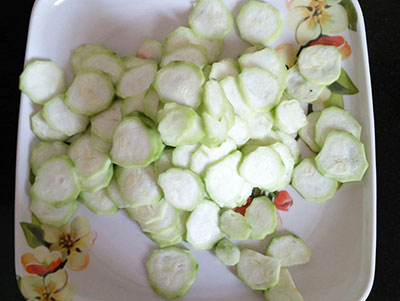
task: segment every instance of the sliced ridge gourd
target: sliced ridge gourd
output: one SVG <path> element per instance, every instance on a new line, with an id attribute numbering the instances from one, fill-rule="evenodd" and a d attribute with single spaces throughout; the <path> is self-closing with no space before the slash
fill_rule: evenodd
<path id="1" fill-rule="evenodd" d="M 84 134 L 87 132 L 83 132 L 85 133 L 79 133 L 74 135 L 70 137 L 66 140 L 64 141 L 69 144 L 70 144 L 76 140 Z"/>
<path id="2" fill-rule="evenodd" d="M 92 193 L 88 192 L 81 192 L 80 195 L 81 202 L 90 210 L 95 213 L 99 215 L 111 215 L 116 213 L 119 209 L 110 198 L 107 193 L 105 189 L 102 189 Z"/>
<path id="3" fill-rule="evenodd" d="M 35 180 L 30 190 L 30 197 L 39 201 L 45 202 L 56 207 L 61 207 L 76 199 L 80 191 L 78 179 L 72 162 L 66 155 L 61 155 L 59 156 L 55 156 L 49 159 L 40 166 L 36 174 Z"/>
<path id="4" fill-rule="evenodd" d="M 337 107 L 333 106 L 327 108 L 322 111 L 320 117 L 315 125 L 315 141 L 318 145 L 318 146 L 322 147 L 328 134 L 333 130 L 339 130 L 348 132 L 354 136 L 355 138 L 360 139 L 362 128 L 356 119 L 347 111 Z"/>
<path id="5" fill-rule="evenodd" d="M 173 149 L 169 148 L 165 148 L 159 158 L 154 162 L 154 173 L 156 178 L 158 178 L 158 174 L 159 175 L 169 169 L 169 168 L 173 167 L 172 156 Z"/>
<path id="6" fill-rule="evenodd" d="M 90 121 L 91 125 L 91 132 L 93 133 L 107 142 L 110 143 L 112 142 L 113 134 L 114 130 L 122 120 L 121 105 L 122 107 L 122 100 L 118 100 L 113 102 L 113 104 L 106 110 L 94 116 L 92 116 Z"/>
<path id="7" fill-rule="evenodd" d="M 307 122 L 307 119 L 304 111 L 297 100 L 293 99 L 291 100 L 285 100 L 280 103 L 275 109 L 275 125 L 282 131 L 288 134 L 294 134 L 298 132 L 302 127 L 306 126 Z"/>
<path id="8" fill-rule="evenodd" d="M 233 208 L 243 201 L 243 195 L 247 194 L 247 197 L 251 195 L 252 187 L 247 185 L 247 181 L 238 174 L 238 167 L 242 157 L 241 153 L 238 151 L 234 151 L 219 161 L 208 167 L 206 171 L 205 178 L 206 190 L 210 197 L 221 207 Z"/>
<path id="9" fill-rule="evenodd" d="M 158 183 L 164 194 L 164 198 L 177 209 L 188 211 L 193 211 L 203 199 L 204 191 L 204 185 L 200 177 L 196 174 L 188 169 L 175 168 L 171 168 L 158 176 Z"/>
<path id="10" fill-rule="evenodd" d="M 258 67 L 269 72 L 278 78 L 279 82 L 283 85 L 285 83 L 288 73 L 285 65 L 282 58 L 278 52 L 268 47 L 264 47 L 266 48 L 250 53 L 242 54 L 238 60 L 240 65 L 241 69 L 254 67 Z"/>
<path id="11" fill-rule="evenodd" d="M 76 210 L 77 208 L 77 201 L 73 200 L 69 202 L 63 206 L 59 207 L 55 207 L 52 205 L 45 202 L 34 199 L 32 199 L 30 203 L 30 209 L 32 212 L 39 220 L 43 224 L 50 225 L 55 227 L 59 227 L 67 223 Z"/>
<path id="12" fill-rule="evenodd" d="M 126 68 L 128 69 L 139 66 L 140 65 L 151 63 L 153 63 L 153 61 L 148 59 L 145 59 L 134 56 L 126 56 L 121 58 Z"/>
<path id="13" fill-rule="evenodd" d="M 163 213 L 163 217 L 159 220 L 151 222 L 152 223 L 141 224 L 142 231 L 152 234 L 156 233 L 160 235 L 169 231 L 177 226 L 180 220 L 180 218 L 178 210 L 170 204 L 164 198 L 162 201 L 167 203 L 165 212 Z"/>
<path id="14" fill-rule="evenodd" d="M 369 165 L 366 157 L 364 144 L 362 143 L 351 134 L 344 131 L 333 130 L 328 135 L 320 152 L 315 159 L 317 168 L 321 173 L 327 177 L 333 178 L 342 183 L 362 180 L 363 177 Z"/>
<path id="15" fill-rule="evenodd" d="M 174 49 L 164 54 L 161 60 L 160 65 L 161 68 L 167 66 L 170 62 L 177 61 L 185 61 L 190 62 L 194 64 L 200 68 L 203 68 L 207 63 L 208 65 L 208 60 L 207 55 L 203 47 L 195 44 L 188 44 L 178 48 Z"/>
<path id="16" fill-rule="evenodd" d="M 156 122 L 157 120 L 157 115 L 160 105 L 160 101 L 159 97 L 157 93 L 153 87 L 150 87 L 147 91 L 142 101 L 143 105 L 143 111 L 146 116 L 150 118 L 154 121 Z"/>
<path id="17" fill-rule="evenodd" d="M 250 46 L 246 48 L 242 51 L 240 55 L 242 56 L 247 54 L 255 52 L 263 49 L 265 47 L 261 45 L 253 45 L 251 46 Z"/>
<path id="18" fill-rule="evenodd" d="M 162 192 L 160 188 L 157 183 L 154 173 L 153 166 L 151 165 L 144 168 L 135 167 L 133 168 L 127 168 L 117 167 L 116 172 L 116 178 L 120 191 L 122 197 L 129 203 L 131 207 L 135 207 L 158 202 L 162 196 Z"/>
<path id="19" fill-rule="evenodd" d="M 114 170 L 113 166 L 111 163 L 107 169 L 89 178 L 80 178 L 80 186 L 82 191 L 92 193 L 96 192 L 108 186 L 113 176 Z"/>
<path id="20" fill-rule="evenodd" d="M 157 63 L 154 62 L 140 65 L 133 67 L 125 71 L 122 75 L 117 85 L 116 90 L 116 94 L 122 98 L 127 98 L 132 96 L 136 96 L 146 92 L 150 86 L 153 82 L 157 69 Z"/>
<path id="21" fill-rule="evenodd" d="M 275 232 L 278 225 L 278 218 L 275 206 L 269 198 L 265 196 L 254 198 L 251 204 L 246 210 L 245 217 L 252 229 L 252 232 L 250 236 L 251 239 L 255 239 L 262 240 L 268 235 Z"/>
<path id="22" fill-rule="evenodd" d="M 201 116 L 203 123 L 205 135 L 205 139 L 202 139 L 202 143 L 210 147 L 214 147 L 219 145 L 227 139 L 228 130 L 230 129 L 228 122 L 225 118 L 219 120 L 213 117 L 207 112 L 202 112 Z"/>
<path id="23" fill-rule="evenodd" d="M 51 61 L 46 61 L 36 60 L 31 62 L 25 66 L 24 70 L 20 76 L 19 83 L 19 89 L 31 99 L 36 104 L 44 105 L 49 100 L 57 95 L 65 92 L 66 88 L 66 82 L 64 70 L 59 67 L 58 65 Z"/>
<path id="24" fill-rule="evenodd" d="M 202 44 L 199 37 L 189 28 L 181 26 L 179 26 L 179 27 L 169 34 L 166 37 L 163 44 L 163 52 L 166 53 L 178 48 L 182 47 L 188 44 L 202 45 Z"/>
<path id="25" fill-rule="evenodd" d="M 278 284 L 275 286 L 265 291 L 264 292 L 264 298 L 268 301 L 279 301 L 283 300 L 296 301 L 303 301 L 303 299 L 298 289 L 297 289 L 288 269 L 283 266 L 280 271 Z"/>
<path id="26" fill-rule="evenodd" d="M 198 264 L 190 251 L 174 247 L 165 248 L 153 251 L 146 263 L 146 267 L 149 280 L 151 286 L 156 293 L 162 297 L 169 298 L 177 298 L 185 295 L 195 281 L 197 274 Z"/>
<path id="27" fill-rule="evenodd" d="M 283 27 L 279 11 L 268 3 L 257 1 L 248 1 L 241 7 L 236 19 L 240 35 L 242 39 L 254 45 L 262 45 L 266 46 L 267 44 L 271 43 L 277 39 L 281 32 Z"/>
<path id="28" fill-rule="evenodd" d="M 188 212 L 182 211 L 179 214 L 179 220 L 178 224 L 174 227 L 165 231 L 161 231 L 160 233 L 149 233 L 148 235 L 150 239 L 151 239 L 161 247 L 166 247 L 171 246 L 177 244 L 181 242 L 186 232 L 186 223 Z"/>
<path id="29" fill-rule="evenodd" d="M 228 132 L 228 137 L 232 139 L 236 143 L 238 147 L 240 147 L 247 143 L 247 142 L 251 137 L 250 129 L 248 124 L 246 120 L 239 117 L 240 116 L 235 116 L 235 120 L 233 125 L 229 131 Z"/>
<path id="30" fill-rule="evenodd" d="M 202 140 L 204 136 L 203 126 L 200 118 L 196 112 L 192 108 L 174 103 L 167 103 L 162 110 L 159 111 L 158 116 L 159 121 L 158 128 L 162 141 L 167 145 L 172 146 L 176 146 L 188 144 L 195 144 Z"/>
<path id="31" fill-rule="evenodd" d="M 212 68 L 210 64 L 208 64 L 204 66 L 202 71 L 203 71 L 204 78 L 207 79 L 208 79 L 211 71 L 211 67 Z"/>
<path id="32" fill-rule="evenodd" d="M 130 204 L 122 197 L 120 189 L 116 180 L 115 177 L 110 181 L 110 182 L 108 186 L 105 188 L 108 196 L 115 205 L 119 208 L 126 208 L 130 207 Z"/>
<path id="33" fill-rule="evenodd" d="M 216 80 L 210 80 L 205 83 L 204 89 L 204 93 L 203 104 L 206 111 L 213 117 L 219 120 L 225 119 L 229 130 L 232 126 L 234 122 L 234 111 L 232 106 L 226 97 L 224 92 L 219 84 Z"/>
<path id="34" fill-rule="evenodd" d="M 286 267 L 300 264 L 304 264 L 309 262 L 311 258 L 311 252 L 310 250 L 302 239 L 292 234 L 288 235 L 280 236 L 273 237 L 266 251 L 266 255 L 278 259 L 280 262 L 282 267 Z"/>
<path id="35" fill-rule="evenodd" d="M 100 152 L 108 154 L 112 147 L 112 143 L 107 142 L 105 141 L 100 137 L 93 133 L 91 133 L 90 138 L 91 136 L 91 141 L 93 148 Z"/>
<path id="36" fill-rule="evenodd" d="M 314 84 L 306 80 L 300 73 L 297 65 L 292 66 L 289 70 L 286 81 L 286 92 L 290 97 L 294 98 L 300 102 L 309 103 L 313 102 L 318 99 L 318 98 L 324 89 L 324 86 Z"/>
<path id="37" fill-rule="evenodd" d="M 61 132 L 52 129 L 47 122 L 43 117 L 43 110 L 41 109 L 33 115 L 32 115 L 30 120 L 32 132 L 41 140 L 44 141 L 64 141 L 69 138 L 68 137 L 67 135 Z"/>
<path id="38" fill-rule="evenodd" d="M 126 168 L 135 167 L 146 167 L 154 161 L 160 156 L 164 146 L 162 143 L 159 133 L 153 128 L 144 122 L 144 118 L 138 116 L 126 116 L 114 131 L 113 138 L 113 145 L 110 154 L 113 163 Z"/>
<path id="39" fill-rule="evenodd" d="M 316 166 L 314 157 L 310 157 L 305 159 L 299 163 L 296 167 L 293 172 L 292 186 L 301 194 L 304 199 L 314 202 L 323 202 L 333 197 L 338 187 L 338 182 L 331 178 L 326 177 L 319 172 Z"/>
<path id="40" fill-rule="evenodd" d="M 315 141 L 314 136 L 315 138 L 315 126 L 320 117 L 321 113 L 321 111 L 315 111 L 307 115 L 307 124 L 303 127 L 300 129 L 298 133 L 300 137 L 304 142 L 312 151 L 316 153 L 320 151 L 320 148 Z"/>
<path id="41" fill-rule="evenodd" d="M 187 230 L 187 240 L 191 245 L 194 249 L 198 250 L 211 249 L 223 236 L 222 232 L 220 231 L 218 223 L 219 217 L 219 212 L 220 208 L 212 201 L 205 200 L 196 207 L 196 208 L 190 215 L 188 219 L 186 224 Z"/>
<path id="42" fill-rule="evenodd" d="M 101 45 L 99 45 L 83 44 L 83 45 L 73 50 L 70 62 L 70 64 L 75 75 L 76 74 L 77 74 L 80 70 L 82 66 L 82 63 L 84 56 L 90 52 L 97 50 L 108 50 L 107 48 Z"/>
<path id="43" fill-rule="evenodd" d="M 126 211 L 128 215 L 132 220 L 137 221 L 140 225 L 144 225 L 159 221 L 164 219 L 166 212 L 167 208 L 172 206 L 165 200 L 161 199 L 160 201 L 152 204 L 144 205 L 136 207 L 126 207 Z"/>
<path id="44" fill-rule="evenodd" d="M 137 56 L 140 58 L 153 60 L 159 63 L 161 59 L 162 55 L 162 45 L 159 41 L 155 40 L 147 40 L 143 42 L 142 42 L 137 52 Z"/>
<path id="45" fill-rule="evenodd" d="M 238 278 L 242 280 L 246 285 L 255 290 L 266 290 L 273 287 L 278 284 L 281 265 L 279 260 L 272 257 L 266 256 L 252 250 L 248 249 L 242 249 L 240 259 L 237 266 Z"/>
<path id="46" fill-rule="evenodd" d="M 240 72 L 238 62 L 233 58 L 224 58 L 224 59 L 218 62 L 213 63 L 211 69 L 209 76 L 209 79 L 214 79 L 218 81 L 220 81 L 229 76 L 235 76 L 239 75 Z"/>
<path id="47" fill-rule="evenodd" d="M 186 105 L 193 108 L 197 108 L 201 100 L 202 88 L 204 81 L 204 76 L 201 69 L 192 63 L 179 61 L 181 62 L 172 62 L 158 71 L 155 78 L 154 86 L 162 102 L 175 102 L 179 104 Z"/>
<path id="48" fill-rule="evenodd" d="M 212 63 L 218 60 L 219 56 L 222 54 L 224 47 L 224 40 L 222 39 L 212 40 L 201 38 L 200 39 L 201 43 L 203 46 L 206 52 L 207 56 L 209 62 Z"/>
<path id="49" fill-rule="evenodd" d="M 74 113 L 64 102 L 64 95 L 57 95 L 46 103 L 43 108 L 43 116 L 46 121 L 52 129 L 63 133 L 68 136 L 72 136 L 78 133 L 84 132 L 89 122 L 89 117 L 85 115 Z"/>
<path id="50" fill-rule="evenodd" d="M 247 117 L 253 113 L 253 110 L 249 106 L 240 88 L 239 83 L 238 77 L 227 76 L 220 83 L 226 97 L 232 106 L 235 114 L 242 118 L 247 119 Z"/>
<path id="51" fill-rule="evenodd" d="M 49 159 L 55 156 L 63 155 L 67 155 L 68 149 L 68 145 L 62 142 L 42 142 L 34 147 L 30 155 L 30 161 L 29 159 L 31 169 L 34 175 L 36 174 L 40 166 Z"/>
<path id="52" fill-rule="evenodd" d="M 114 87 L 109 77 L 101 71 L 92 69 L 79 71 L 73 82 L 66 92 L 65 98 L 65 102 L 70 109 L 76 113 L 87 115 L 91 116 L 108 108 L 111 104 L 114 94 Z"/>
<path id="53" fill-rule="evenodd" d="M 235 265 L 239 262 L 241 253 L 239 247 L 238 247 L 230 241 L 224 238 L 217 243 L 215 250 L 215 253 L 218 259 L 222 264 L 230 266 L 234 266 Z"/>
<path id="54" fill-rule="evenodd" d="M 106 171 L 111 164 L 111 160 L 107 154 L 97 151 L 93 146 L 91 140 L 91 136 L 88 132 L 74 141 L 69 147 L 68 154 L 72 161 L 74 162 L 76 171 L 79 178 L 83 178 L 88 179 Z"/>
<path id="55" fill-rule="evenodd" d="M 190 168 L 191 159 L 194 152 L 199 148 L 199 144 L 194 144 L 190 145 L 184 145 L 176 147 L 172 152 L 172 164 L 177 167 L 186 168 Z"/>
<path id="56" fill-rule="evenodd" d="M 222 232 L 228 237 L 235 240 L 245 240 L 249 238 L 252 231 L 252 229 L 246 218 L 242 215 L 229 209 L 222 213 L 219 219 L 219 226 Z"/>
<path id="57" fill-rule="evenodd" d="M 117 54 L 108 49 L 96 49 L 98 50 L 93 50 L 87 53 L 82 59 L 82 64 L 80 68 L 81 70 L 86 69 L 92 69 L 99 70 L 103 72 L 109 76 L 113 84 L 116 84 L 121 77 L 123 71 L 125 67 L 124 63 L 122 61 Z"/>
<path id="58" fill-rule="evenodd" d="M 289 185 L 292 179 L 292 176 L 295 163 L 295 160 L 291 151 L 289 147 L 281 142 L 277 142 L 269 146 L 273 149 L 279 154 L 285 168 L 283 177 L 280 183 L 279 183 L 274 187 L 270 187 L 270 191 L 277 191 L 282 189 Z"/>
<path id="59" fill-rule="evenodd" d="M 191 159 L 190 168 L 191 170 L 200 175 L 204 175 L 207 168 L 209 166 L 223 158 L 234 150 L 236 149 L 236 144 L 231 139 L 227 139 L 227 140 L 217 147 L 212 148 L 202 145 L 194 152 Z"/>
<path id="60" fill-rule="evenodd" d="M 247 102 L 252 109 L 258 112 L 268 112 L 272 108 L 277 105 L 281 96 L 283 92 L 283 86 L 275 75 L 258 67 L 245 67 L 239 75 L 239 83 L 244 95 Z"/>
<path id="61" fill-rule="evenodd" d="M 336 46 L 317 45 L 313 45 L 302 49 L 298 58 L 298 67 L 300 72 L 307 80 L 316 85 L 329 85 L 336 81 L 339 77 L 341 72 L 341 61 L 342 57 L 340 52 Z"/>
<path id="62" fill-rule="evenodd" d="M 231 31 L 233 24 L 233 18 L 231 13 L 225 5 L 222 0 L 200 0 L 195 3 L 192 11 L 188 17 L 188 22 L 193 31 L 199 36 L 206 39 L 214 40 L 218 40 L 222 39 Z"/>
<path id="63" fill-rule="evenodd" d="M 245 179 L 256 187 L 264 190 L 271 191 L 272 188 L 281 183 L 285 172 L 285 166 L 278 152 L 270 146 L 251 146 L 248 151 L 241 149 L 245 154 L 239 168 L 239 174 Z"/>
<path id="64" fill-rule="evenodd" d="M 145 96 L 145 93 L 140 93 L 140 94 L 132 96 L 127 98 L 122 101 L 121 110 L 122 116 L 124 117 L 134 112 L 140 112 L 144 113 L 144 107 L 143 100 Z"/>

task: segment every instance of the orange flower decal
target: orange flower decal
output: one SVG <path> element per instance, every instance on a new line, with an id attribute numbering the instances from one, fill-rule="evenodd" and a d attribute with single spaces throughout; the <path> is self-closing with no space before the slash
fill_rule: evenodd
<path id="1" fill-rule="evenodd" d="M 35 274 L 41 276 L 54 272 L 62 263 L 61 253 L 56 251 L 50 252 L 45 246 L 41 246 L 34 249 L 33 253 L 28 253 L 24 254 L 21 258 L 21 262 L 27 272 L 31 274 Z"/>

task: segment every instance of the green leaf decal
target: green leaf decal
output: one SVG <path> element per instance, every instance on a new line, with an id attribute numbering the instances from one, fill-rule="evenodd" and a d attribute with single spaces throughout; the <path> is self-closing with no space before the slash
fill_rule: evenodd
<path id="1" fill-rule="evenodd" d="M 342 67 L 341 72 L 339 79 L 335 82 L 328 86 L 329 90 L 334 93 L 344 95 L 349 95 L 358 93 L 359 91 L 350 78 L 344 69 Z"/>
<path id="2" fill-rule="evenodd" d="M 344 108 L 343 95 L 339 94 L 332 93 L 329 99 L 327 100 L 323 103 L 325 108 L 333 106 L 335 106 L 343 109 Z"/>
<path id="3" fill-rule="evenodd" d="M 340 3 L 345 9 L 347 13 L 348 17 L 348 21 L 349 23 L 348 27 L 350 30 L 357 31 L 357 24 L 358 18 L 356 10 L 352 2 L 352 0 L 342 0 Z"/>
<path id="4" fill-rule="evenodd" d="M 26 240 L 28 244 L 31 248 L 35 248 L 42 245 L 46 245 L 46 243 L 44 240 L 44 233 L 40 226 L 33 224 L 25 222 L 21 222 L 20 224 L 24 233 Z"/>
<path id="5" fill-rule="evenodd" d="M 41 223 L 39 219 L 32 213 L 32 224 L 39 226 L 41 226 Z"/>

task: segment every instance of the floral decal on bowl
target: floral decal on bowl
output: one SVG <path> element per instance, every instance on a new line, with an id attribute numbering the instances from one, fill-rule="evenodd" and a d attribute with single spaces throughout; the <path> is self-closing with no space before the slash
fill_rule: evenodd
<path id="1" fill-rule="evenodd" d="M 67 269 L 74 271 L 80 271 L 84 269 L 88 266 L 90 257 L 90 250 L 96 240 L 97 234 L 91 230 L 89 223 L 86 217 L 82 216 L 76 216 L 69 224 L 59 227 L 41 224 L 33 216 L 32 223 L 28 223 L 24 222 L 20 223 L 24 233 L 27 243 L 33 250 L 22 255 L 21 259 L 21 263 L 28 275 L 21 277 L 17 276 L 20 290 L 22 294 L 27 300 L 54 301 L 65 301 L 72 300 L 74 295 L 74 288 L 72 284 L 68 283 L 68 278 Z"/>

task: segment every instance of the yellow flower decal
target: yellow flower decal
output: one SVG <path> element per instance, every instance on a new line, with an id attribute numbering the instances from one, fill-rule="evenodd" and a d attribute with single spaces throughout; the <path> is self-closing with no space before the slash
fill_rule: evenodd
<path id="1" fill-rule="evenodd" d="M 50 251 L 59 251 L 62 255 L 63 260 L 66 260 L 66 267 L 72 270 L 77 271 L 86 268 L 89 263 L 89 251 L 96 238 L 96 233 L 91 231 L 89 223 L 86 217 L 78 216 L 72 220 L 71 224 L 67 224 L 59 228 L 42 224 L 42 228 L 44 232 L 44 240 L 50 244 Z"/>
<path id="2" fill-rule="evenodd" d="M 19 284 L 21 292 L 26 299 L 30 301 L 69 301 L 73 299 L 74 291 L 73 287 L 67 283 L 67 273 L 61 269 L 56 272 L 49 274 L 44 278 L 36 276 L 25 276 L 21 278 Z"/>
<path id="3" fill-rule="evenodd" d="M 25 253 L 21 258 L 21 262 L 28 273 L 43 276 L 49 273 L 53 272 L 61 265 L 62 261 L 62 256 L 60 252 L 56 251 L 51 252 L 44 246 L 39 246 L 33 250 L 33 253 Z"/>
<path id="4" fill-rule="evenodd" d="M 304 45 L 308 42 L 316 39 L 323 34 L 329 34 L 340 33 L 348 28 L 348 17 L 345 8 L 339 4 L 341 0 L 294 0 L 289 2 L 288 25 L 296 30 L 296 40 L 299 44 Z"/>

